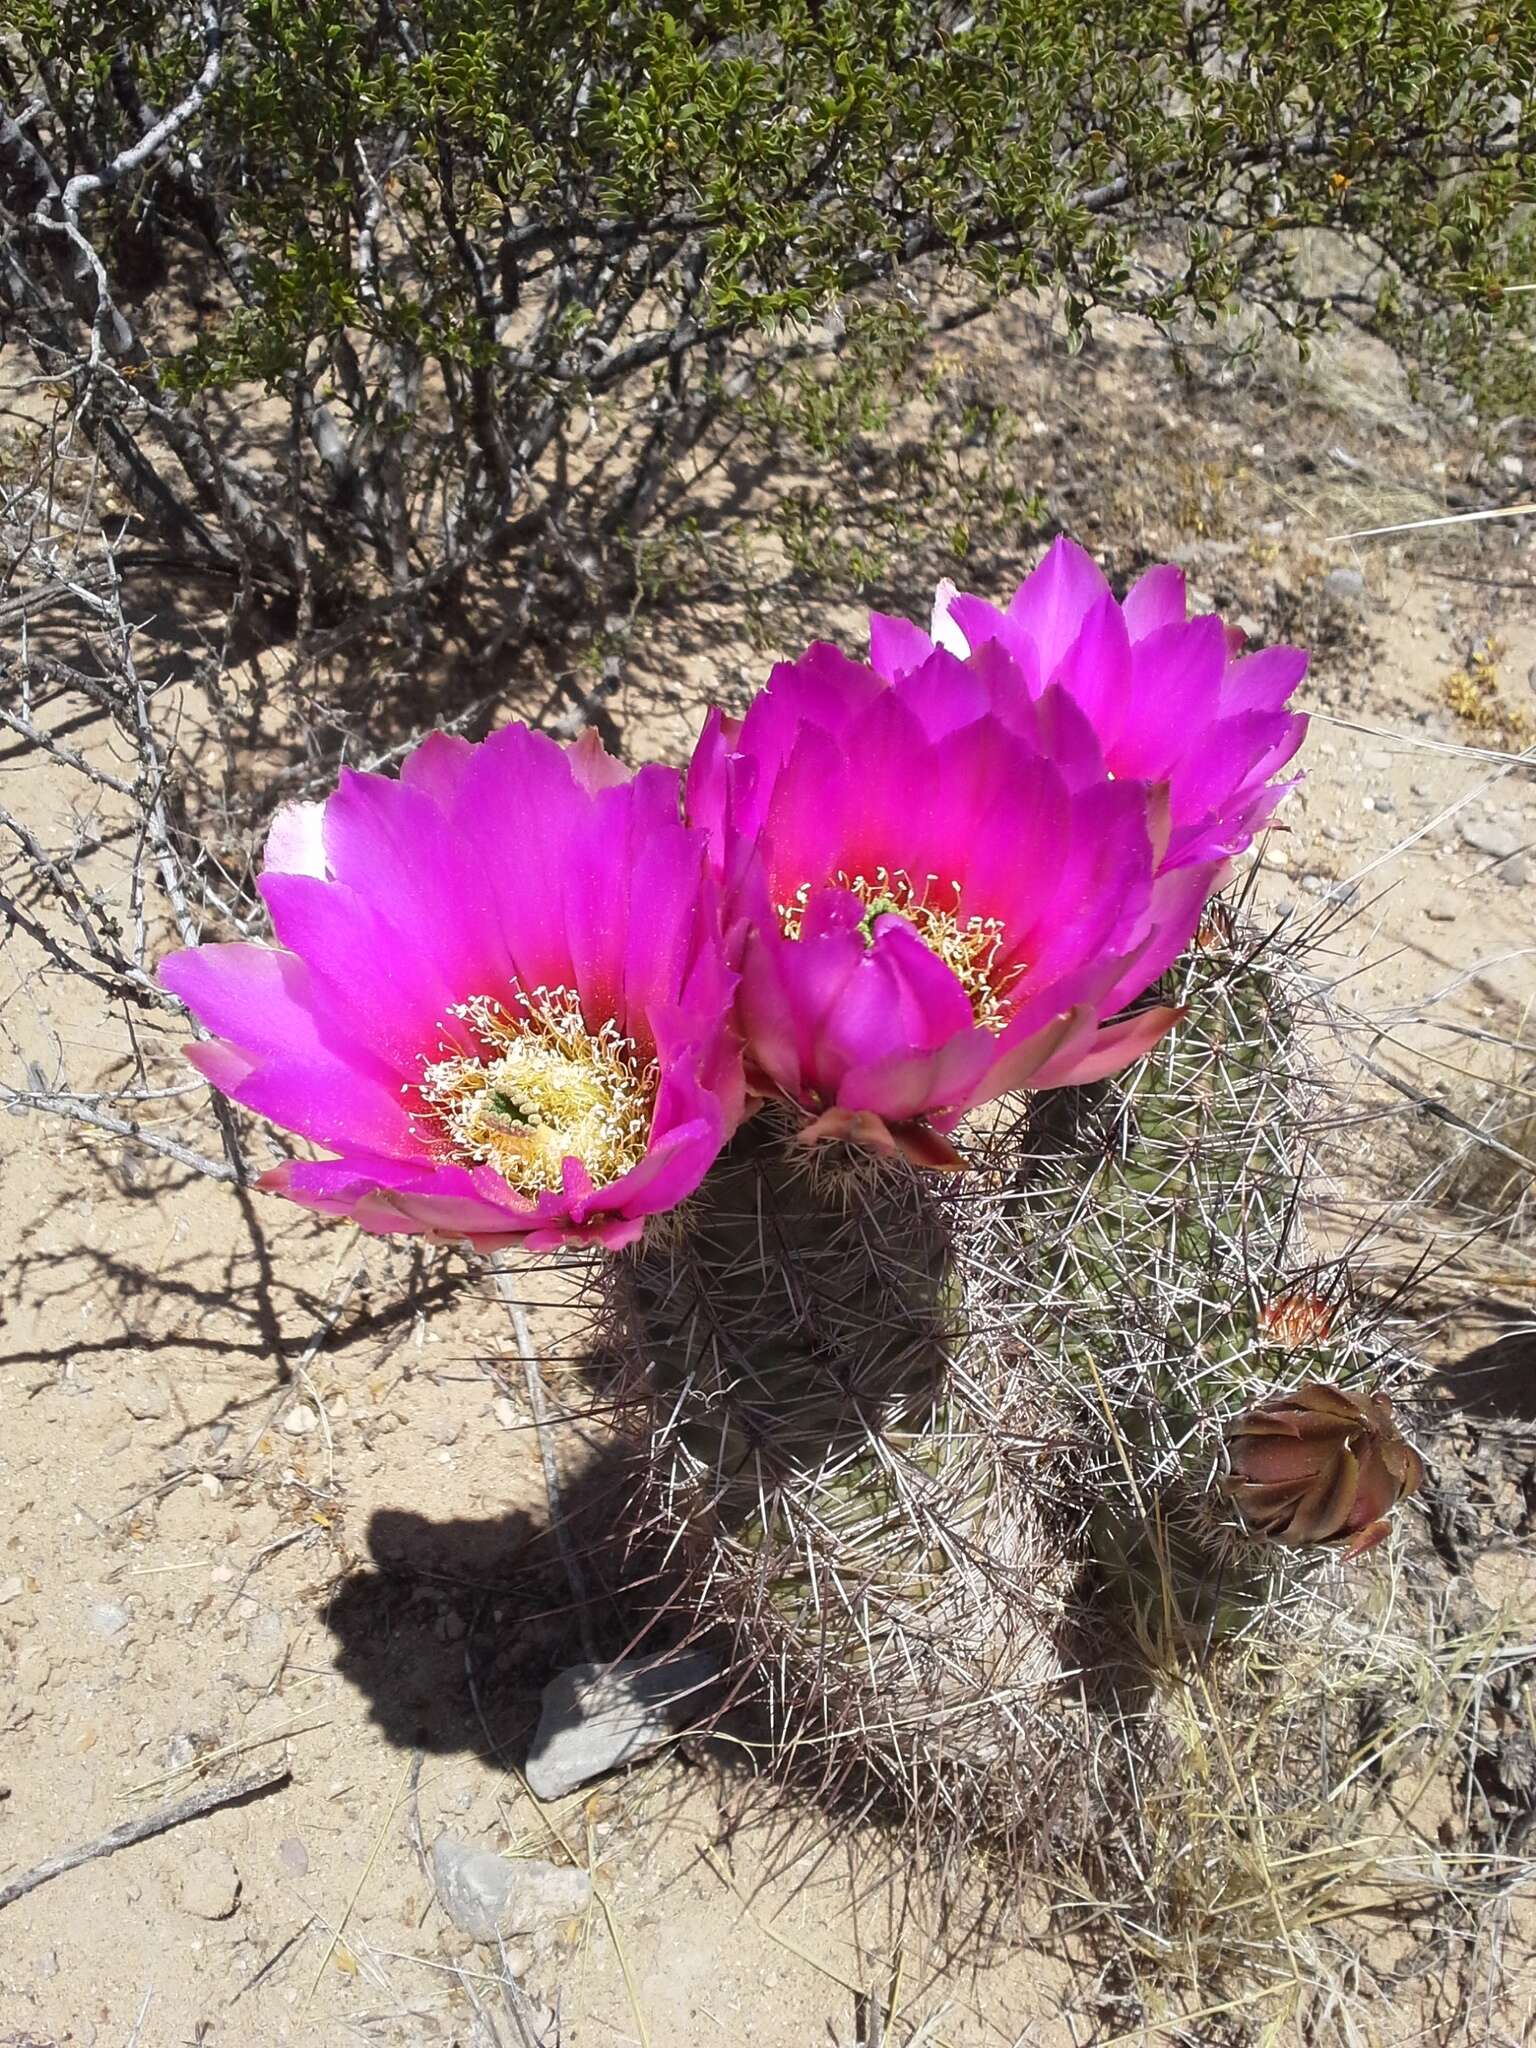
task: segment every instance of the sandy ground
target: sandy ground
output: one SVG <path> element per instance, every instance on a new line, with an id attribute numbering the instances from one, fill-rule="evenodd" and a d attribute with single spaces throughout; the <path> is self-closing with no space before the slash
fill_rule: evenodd
<path id="1" fill-rule="evenodd" d="M 447 1927 L 414 1845 L 441 1832 L 591 1866 L 599 1903 L 534 1946 L 524 1981 L 560 2013 L 569 2047 L 862 2044 L 868 1992 L 895 1998 L 891 2039 L 964 2047 L 1109 2040 L 1117 2025 L 1034 1924 L 1011 1959 L 947 1958 L 907 1919 L 876 1844 L 815 1819 L 756 1814 L 724 1761 L 673 1755 L 545 1811 L 517 1775 L 543 1680 L 577 1649 L 544 1540 L 545 1492 L 506 1316 L 484 1276 L 456 1255 L 392 1249 L 35 1116 L 8 1124 L 0 1157 L 0 1216 L 9 1253 L 0 1308 L 0 1880 L 208 1781 L 286 1763 L 289 1777 L 263 1794 L 62 1876 L 0 1914 L 0 2042 L 14 2048 L 473 2043 L 495 1993 L 489 1958 Z M 1337 531 L 1509 496 L 1519 486 L 1393 396 L 1380 364 L 1342 394 L 1326 373 L 1181 388 L 1157 354 L 1120 337 L 1049 379 L 1028 366 L 1036 325 L 1009 308 L 966 342 L 966 374 L 1003 391 L 1036 423 L 1017 448 L 1019 475 L 1121 575 L 1148 558 L 1182 559 L 1197 590 L 1270 639 L 1285 631 L 1314 645 L 1307 778 L 1266 851 L 1261 903 L 1335 925 L 1322 943 L 1344 1004 L 1382 1027 L 1371 1057 L 1412 1091 L 1475 1121 L 1515 1071 L 1536 990 L 1536 787 L 1506 745 L 1536 713 L 1536 566 L 1527 529 L 1330 542 Z M 45 975 L 16 939 L 6 946 L 0 997 L 15 1039 L 82 1082 L 123 1053 L 123 1021 Z M 1456 1141 L 1454 1127 L 1382 1084 L 1371 1182 L 1339 1178 L 1341 1230 L 1366 1198 L 1405 1197 Z M 1465 1315 L 1427 1340 L 1449 1362 L 1531 1307 L 1529 1256 L 1484 1243 L 1463 1262 Z M 566 1274 L 528 1274 L 535 1330 L 557 1398 L 579 1411 Z M 60 834 L 47 765 L 0 747 L 0 801 Z M 638 658 L 615 709 L 630 732 L 645 712 L 675 750 L 687 721 L 666 713 L 660 654 Z M 559 1432 L 569 1486 L 599 1488 L 605 1429 L 596 1415 Z M 1454 707 L 1479 688 L 1513 723 L 1481 730 Z M 1374 2040 L 1422 2038 L 1411 2012 L 1379 2005 Z M 1405 1264 L 1428 1227 L 1416 1210 L 1382 1250 Z M 195 1095 L 166 1110 L 209 1145 Z M 1517 2039 L 1529 2001 L 1516 1984 L 1502 2025 Z M 1465 1223 L 1445 1209 L 1433 1224 L 1453 1246 Z"/>

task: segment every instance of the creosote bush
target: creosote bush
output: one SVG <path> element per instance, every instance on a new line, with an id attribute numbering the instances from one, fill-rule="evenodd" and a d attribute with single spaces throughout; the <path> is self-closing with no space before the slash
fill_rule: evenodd
<path id="1" fill-rule="evenodd" d="M 1329 316 L 1360 320 L 1426 368 L 1476 390 L 1495 376 L 1508 411 L 1533 302 L 1504 288 L 1526 276 L 1534 23 L 1523 4 L 1168 5 L 1166 0 L 1017 0 L 977 10 L 934 0 L 533 4 L 487 9 L 476 0 L 274 0 L 101 8 L 70 0 L 13 0 L 0 36 L 0 296 L 8 337 L 59 390 L 145 528 L 190 559 L 295 595 L 334 625 L 368 599 L 416 622 L 495 562 L 517 561 L 524 588 L 589 609 L 633 590 L 638 536 L 707 512 L 686 471 L 687 452 L 723 430 L 858 497 L 858 454 L 922 336 L 1020 288 L 1051 293 L 1075 338 L 1103 308 L 1176 332 L 1248 304 L 1302 342 Z M 1297 255 L 1314 230 L 1337 231 L 1367 257 L 1351 282 L 1321 290 Z M 964 551 L 972 524 L 999 509 L 970 498 L 906 500 Z M 854 526 L 846 568 L 866 581 L 879 561 Z"/>

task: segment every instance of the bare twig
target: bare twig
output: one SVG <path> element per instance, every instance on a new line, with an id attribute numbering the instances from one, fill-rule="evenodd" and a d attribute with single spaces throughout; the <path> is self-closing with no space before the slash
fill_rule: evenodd
<path id="1" fill-rule="evenodd" d="M 130 1140 L 136 1145 L 215 1180 L 241 1185 L 242 1175 L 230 1161 L 214 1159 L 141 1124 L 103 1111 L 83 1098 L 71 1094 L 19 1091 L 0 1083 L 0 1104 L 15 1111 L 39 1110 Z"/>
<path id="2" fill-rule="evenodd" d="M 104 1858 L 218 1809 L 250 1800 L 289 1782 L 291 1773 L 286 1763 L 215 1787 L 208 1787 L 116 1827 L 95 1840 L 61 1851 L 0 1888 L 0 1910 L 56 1877 L 92 1861 Z"/>

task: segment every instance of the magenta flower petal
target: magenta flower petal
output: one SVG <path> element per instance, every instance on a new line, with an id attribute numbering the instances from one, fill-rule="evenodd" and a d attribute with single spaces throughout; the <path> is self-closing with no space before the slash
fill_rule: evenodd
<path id="1" fill-rule="evenodd" d="M 1262 785 L 1295 754 L 1305 735 L 1306 719 L 1282 712 L 1252 711 L 1213 721 L 1198 744 L 1188 750 L 1178 763 L 1168 783 L 1175 841 L 1183 831 L 1208 835 L 1207 821 L 1221 814 L 1232 798 Z M 1251 764 L 1236 791 L 1233 783 L 1235 761 Z"/>
<path id="2" fill-rule="evenodd" d="M 739 1013 L 750 1060 L 781 1094 L 809 1103 L 820 1095 L 834 1097 L 847 1061 L 824 1033 L 825 1024 L 868 955 L 862 937 L 855 931 L 829 932 L 801 941 L 790 941 L 766 925 L 755 932 L 742 960 Z"/>
<path id="3" fill-rule="evenodd" d="M 294 802 L 285 805 L 278 811 L 269 830 L 263 854 L 263 871 L 268 874 L 291 873 L 324 877 L 327 871 L 323 834 L 324 805 L 313 802 Z"/>
<path id="4" fill-rule="evenodd" d="M 414 1133 L 402 1105 L 395 1076 L 362 1045 L 345 1041 L 316 995 L 310 974 L 302 961 L 255 945 L 235 944 L 189 949 L 162 963 L 161 979 L 216 1036 L 188 1051 L 194 1062 L 225 1094 L 321 1144 L 348 1143 L 416 1150 Z"/>
<path id="5" fill-rule="evenodd" d="M 213 1085 L 249 1109 L 321 1144 L 395 1145 L 405 1154 L 416 1144 L 416 1137 L 397 1095 L 384 1082 L 330 1062 L 308 1062 L 296 1057 L 265 1061 L 224 1040 L 209 1040 L 186 1047 L 188 1059 Z"/>
<path id="6" fill-rule="evenodd" d="M 1186 586 L 1183 570 L 1173 565 L 1159 565 L 1144 573 L 1127 592 L 1122 608 L 1129 639 L 1134 642 L 1163 627 L 1183 623 L 1187 615 Z"/>
<path id="7" fill-rule="evenodd" d="M 1160 628 L 1135 643 L 1132 654 L 1133 684 L 1125 716 L 1112 750 L 1117 771 L 1144 780 L 1169 780 L 1191 738 L 1198 740 L 1219 714 L 1221 687 L 1227 656 L 1221 621 L 1210 614 L 1183 623 Z"/>
<path id="8" fill-rule="evenodd" d="M 932 651 L 932 643 L 923 630 L 910 621 L 877 613 L 870 613 L 870 663 L 876 675 L 890 681 L 922 665 Z"/>
<path id="9" fill-rule="evenodd" d="M 358 1151 L 338 1159 L 286 1161 L 261 1176 L 259 1185 L 319 1213 L 355 1219 L 363 1206 L 374 1219 L 364 1227 L 386 1231 L 423 1231 L 451 1238 L 479 1238 L 508 1235 L 533 1217 L 531 1203 L 525 1214 L 484 1198 L 477 1190 L 472 1177 L 461 1168 L 420 1165 Z"/>
<path id="10" fill-rule="evenodd" d="M 853 794 L 849 787 L 847 757 L 837 739 L 823 728 L 811 724 L 803 729 L 772 783 L 765 811 L 763 843 L 772 852 L 764 864 L 764 880 L 775 903 L 790 901 L 808 875 L 833 875 L 846 838 L 845 809 Z"/>
<path id="11" fill-rule="evenodd" d="M 1119 975 L 1100 995 L 1102 1013 L 1112 1014 L 1166 973 L 1197 935 L 1207 902 L 1228 878 L 1229 864 L 1221 862 L 1167 869 L 1153 884 L 1149 939 L 1126 972 Z"/>
<path id="12" fill-rule="evenodd" d="M 1100 1028 L 1083 1051 L 1065 1047 L 1033 1075 L 1031 1085 L 1037 1089 L 1085 1085 L 1121 1071 L 1147 1052 L 1176 1025 L 1184 1012 L 1175 1006 L 1157 1005 Z"/>
<path id="13" fill-rule="evenodd" d="M 1299 746 L 1306 724 L 1286 708 L 1307 667 L 1303 651 L 1285 646 L 1241 653 L 1242 636 L 1211 615 L 1187 620 L 1183 572 L 1167 564 L 1147 571 L 1118 605 L 1094 564 L 1075 544 L 1060 539 L 1004 610 L 942 584 L 935 610 L 935 631 L 949 648 L 969 649 L 969 665 L 983 675 L 988 658 L 999 665 L 988 677 L 994 715 L 1044 748 L 1072 782 L 1084 779 L 1085 770 L 1067 762 L 1062 728 L 1051 738 L 1040 732 L 1040 714 L 1054 686 L 1082 713 L 1114 778 L 1170 785 L 1174 829 L 1158 846 L 1159 866 L 1203 864 L 1244 850 L 1279 800 L 1272 778 Z M 888 621 L 880 629 L 880 666 L 900 688 L 920 671 L 934 640 Z M 1236 723 L 1248 713 L 1269 713 L 1285 724 Z"/>
<path id="14" fill-rule="evenodd" d="M 955 636 L 973 653 L 982 646 L 994 642 L 1002 644 L 1017 661 L 1016 642 L 1019 650 L 1027 649 L 1032 657 L 1028 669 L 1023 671 L 1027 683 L 1037 690 L 1044 680 L 1033 641 L 1023 632 L 1011 634 L 1009 616 L 988 600 L 941 585 L 934 611 L 934 643 L 940 643 L 940 635 Z"/>
<path id="15" fill-rule="evenodd" d="M 1055 679 L 1063 693 L 1078 707 L 1105 750 L 1113 748 L 1130 715 L 1134 681 L 1131 640 L 1125 616 L 1110 592 L 1106 591 L 1085 616 L 1080 630 L 1055 670 Z"/>
<path id="16" fill-rule="evenodd" d="M 1016 592 L 1006 612 L 1010 626 L 1034 644 L 1042 682 L 1053 680 L 1060 662 L 1077 639 L 1091 611 L 1109 592 L 1103 573 L 1078 544 L 1063 536 L 1054 541 L 1044 558 Z"/>
<path id="17" fill-rule="evenodd" d="M 446 811 L 454 802 L 459 787 L 475 756 L 474 744 L 459 736 L 438 732 L 429 735 L 401 761 L 400 781 L 407 788 L 427 796 Z"/>
<path id="18" fill-rule="evenodd" d="M 1308 658 L 1303 650 L 1287 646 L 1277 646 L 1241 656 L 1230 664 L 1223 689 L 1223 713 L 1228 716 L 1247 711 L 1282 711 L 1306 673 Z"/>
<path id="19" fill-rule="evenodd" d="M 1188 618 L 1182 572 L 1154 568 L 1118 603 L 1091 557 L 1063 538 L 1002 609 L 941 584 L 930 629 L 875 614 L 867 667 L 822 644 L 776 670 L 738 725 L 712 714 L 687 777 L 687 815 L 707 836 L 742 974 L 738 1005 L 754 1082 L 803 1106 L 813 1134 L 852 1134 L 913 1155 L 967 1110 L 1010 1088 L 1073 1085 L 1129 1064 L 1172 1022 L 1166 1009 L 1115 1014 L 1150 987 L 1192 939 L 1208 896 L 1284 792 L 1273 778 L 1298 747 L 1306 723 L 1286 708 L 1306 658 L 1290 648 L 1245 655 L 1217 617 Z"/>
<path id="20" fill-rule="evenodd" d="M 377 1231 L 465 1237 L 478 1246 L 632 1242 L 649 1216 L 693 1192 L 744 1110 L 743 1062 L 730 1017 L 734 986 L 704 834 L 681 824 L 677 775 L 655 767 L 632 777 L 587 740 L 568 750 L 518 725 L 476 745 L 434 737 L 405 760 L 400 780 L 348 773 L 317 819 L 285 812 L 262 886 L 283 949 L 225 945 L 190 949 L 162 962 L 162 979 L 216 1037 L 191 1049 L 200 1070 L 234 1099 L 339 1155 L 329 1160 L 287 1162 L 263 1183 L 297 1202 Z"/>
<path id="21" fill-rule="evenodd" d="M 889 915 L 876 919 L 872 943 L 865 945 L 859 962 L 823 1018 L 817 1041 L 818 1071 L 845 1075 L 850 1069 L 870 1067 L 892 1056 L 893 1049 L 944 1044 L 975 1031 L 972 1007 L 956 977 L 900 917 Z M 903 1117 L 920 1114 L 927 1105 L 921 1102 L 894 1111 L 874 1102 L 854 1102 L 840 1089 L 838 1100 L 852 1107 L 869 1107 Z"/>

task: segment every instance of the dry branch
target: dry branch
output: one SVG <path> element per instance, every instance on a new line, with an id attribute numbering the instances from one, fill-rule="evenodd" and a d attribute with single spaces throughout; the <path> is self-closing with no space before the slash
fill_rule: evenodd
<path id="1" fill-rule="evenodd" d="M 60 1851 L 0 1888 L 0 1909 L 5 1908 L 56 1877 L 92 1861 L 104 1858 L 221 1808 L 245 1802 L 287 1783 L 292 1773 L 284 1764 L 218 1786 L 208 1787 L 120 1825 L 92 1841 Z"/>

